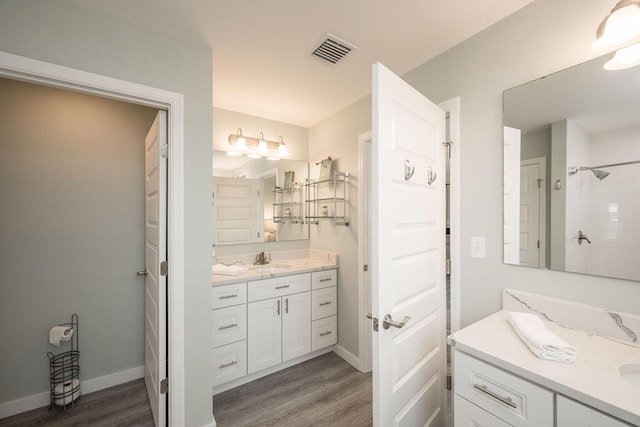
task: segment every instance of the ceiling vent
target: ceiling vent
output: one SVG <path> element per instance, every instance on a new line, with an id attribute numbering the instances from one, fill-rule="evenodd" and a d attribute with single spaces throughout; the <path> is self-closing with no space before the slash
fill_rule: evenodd
<path id="1" fill-rule="evenodd" d="M 351 52 L 358 49 L 357 47 L 334 36 L 326 33 L 321 42 L 312 53 L 312 55 L 322 60 L 335 65 Z"/>

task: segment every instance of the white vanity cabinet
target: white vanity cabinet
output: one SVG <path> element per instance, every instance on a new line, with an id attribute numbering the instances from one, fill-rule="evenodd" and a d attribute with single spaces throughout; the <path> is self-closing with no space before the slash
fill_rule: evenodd
<path id="1" fill-rule="evenodd" d="M 534 383 L 459 351 L 454 351 L 454 427 L 471 426 L 496 427 L 517 426 L 556 427 L 630 427 L 630 425 Z"/>
<path id="2" fill-rule="evenodd" d="M 310 312 L 311 304 L 310 291 L 275 298 L 248 303 L 248 373 L 250 374 L 295 358 L 311 352 L 311 321 Z"/>
<path id="3" fill-rule="evenodd" d="M 465 400 L 471 405 L 456 405 L 454 416 L 456 426 L 463 426 L 474 425 L 459 420 L 479 418 L 475 424 L 487 427 L 509 425 L 513 426 L 554 427 L 554 396 L 553 392 L 457 350 L 454 354 L 454 389 L 456 396 L 456 401 Z M 480 423 L 479 415 L 480 411 L 487 412 L 497 419 L 489 424 L 486 420 Z M 471 409 L 475 409 L 476 415 L 472 414 Z"/>
<path id="4" fill-rule="evenodd" d="M 214 392 L 219 392 L 228 387 L 235 386 L 299 362 L 322 353 L 320 350 L 327 349 L 337 342 L 337 269 L 329 269 L 321 271 L 283 276 L 213 287 L 212 323 L 213 327 Z"/>
<path id="5" fill-rule="evenodd" d="M 623 422 L 600 412 L 592 408 L 561 395 L 557 395 L 556 405 L 557 411 L 557 427 L 579 427 L 583 426 L 596 427 L 631 427 L 631 425 Z"/>
<path id="6" fill-rule="evenodd" d="M 243 282 L 213 288 L 212 297 L 212 353 L 214 377 L 214 384 L 218 385 L 247 375 L 247 319 L 246 314 L 247 304 L 247 283 Z"/>

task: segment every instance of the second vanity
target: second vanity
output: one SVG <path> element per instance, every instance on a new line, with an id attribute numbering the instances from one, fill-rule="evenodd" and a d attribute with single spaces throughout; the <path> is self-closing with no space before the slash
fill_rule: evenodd
<path id="1" fill-rule="evenodd" d="M 455 350 L 453 354 L 454 418 L 456 426 L 475 426 L 596 427 L 617 427 L 640 426 L 640 384 L 622 374 L 626 370 L 640 370 L 640 347 L 634 343 L 637 316 L 625 317 L 615 313 L 586 306 L 570 305 L 564 308 L 559 301 L 530 294 L 505 291 L 506 308 L 449 336 L 449 343 Z M 545 318 L 547 328 L 578 349 L 576 362 L 569 364 L 542 360 L 533 355 L 517 335 L 507 320 L 508 311 L 535 312 Z M 590 322 L 599 317 L 605 323 L 609 318 L 613 334 L 622 330 L 621 336 L 628 336 L 628 340 L 600 336 L 571 325 L 562 326 L 555 322 L 556 317 L 566 316 L 575 309 L 576 318 L 583 316 Z"/>
<path id="2" fill-rule="evenodd" d="M 335 255 L 309 250 L 309 256 L 285 259 L 286 255 L 277 254 L 281 259 L 262 266 L 249 266 L 246 273 L 235 276 L 213 275 L 212 300 L 212 356 L 214 376 L 214 395 L 221 392 L 330 351 L 337 342 L 337 260 Z"/>

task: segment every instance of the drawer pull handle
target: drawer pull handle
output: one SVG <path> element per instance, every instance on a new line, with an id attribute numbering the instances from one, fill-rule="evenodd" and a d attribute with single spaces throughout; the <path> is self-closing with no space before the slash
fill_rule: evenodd
<path id="1" fill-rule="evenodd" d="M 327 331 L 320 333 L 320 336 L 324 336 L 332 334 L 332 331 Z"/>
<path id="2" fill-rule="evenodd" d="M 474 384 L 474 388 L 507 405 L 513 408 L 517 408 L 517 404 L 513 402 L 513 400 L 509 397 L 503 397 L 488 389 L 486 385 L 482 385 Z"/>
<path id="3" fill-rule="evenodd" d="M 223 295 L 219 296 L 220 301 L 221 300 L 230 298 L 234 298 L 238 296 L 238 294 L 231 294 L 229 295 Z"/>
<path id="4" fill-rule="evenodd" d="M 236 324 L 238 323 L 232 323 L 232 324 L 220 326 L 219 329 L 220 330 L 225 330 L 231 328 L 239 326 Z"/>
<path id="5" fill-rule="evenodd" d="M 239 362 L 235 361 L 231 361 L 231 362 L 224 364 L 226 363 L 219 365 L 219 369 L 223 369 L 237 364 Z"/>
<path id="6" fill-rule="evenodd" d="M 330 301 L 326 301 L 328 302 L 323 302 L 318 305 L 323 306 L 329 305 L 333 302 Z"/>
<path id="7" fill-rule="evenodd" d="M 320 279 L 320 282 L 325 282 L 330 281 L 333 279 L 330 277 L 328 278 L 324 278 Z"/>
<path id="8" fill-rule="evenodd" d="M 283 286 L 278 286 L 274 289 L 277 289 L 275 290 L 288 288 L 291 286 L 289 285 L 281 285 Z"/>

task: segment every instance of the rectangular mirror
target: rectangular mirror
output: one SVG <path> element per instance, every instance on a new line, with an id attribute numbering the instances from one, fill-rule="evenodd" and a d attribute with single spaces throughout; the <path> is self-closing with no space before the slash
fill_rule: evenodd
<path id="1" fill-rule="evenodd" d="M 610 54 L 508 90 L 504 92 L 504 263 L 635 280 L 640 280 L 640 134 L 640 67 L 617 71 L 605 71 L 603 67 Z"/>
<path id="2" fill-rule="evenodd" d="M 223 151 L 214 150 L 213 189 L 213 221 L 214 245 L 223 245 L 300 240 L 309 239 L 309 225 L 303 222 L 303 185 L 309 174 L 309 166 L 307 162 L 292 160 L 271 161 L 264 158 L 252 159 L 245 156 L 233 157 L 228 155 Z"/>

